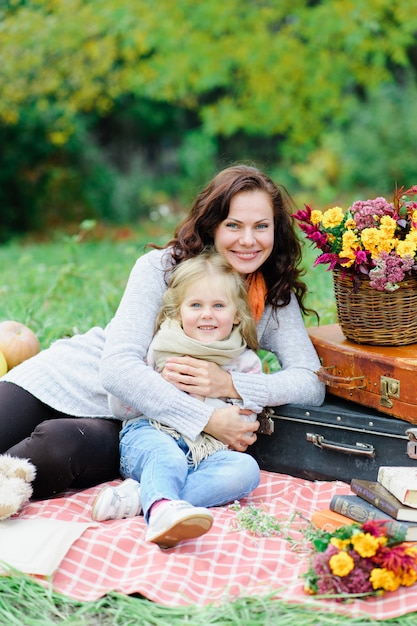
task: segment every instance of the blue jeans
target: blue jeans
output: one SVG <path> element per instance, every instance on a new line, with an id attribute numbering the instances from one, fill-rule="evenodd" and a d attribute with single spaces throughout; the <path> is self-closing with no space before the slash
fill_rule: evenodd
<path id="1" fill-rule="evenodd" d="M 161 499 L 184 500 L 195 506 L 209 507 L 222 505 L 237 500 L 247 495 L 258 486 L 260 478 L 259 466 L 253 457 L 247 454 L 229 450 L 220 450 L 207 457 L 196 467 L 190 464 L 187 458 L 188 446 L 182 437 L 178 440 L 150 425 L 148 419 L 140 419 L 128 425 L 122 430 L 120 442 L 120 472 L 124 478 L 131 477 L 141 483 L 141 500 L 145 519 L 148 520 L 148 512 L 153 503 Z"/>

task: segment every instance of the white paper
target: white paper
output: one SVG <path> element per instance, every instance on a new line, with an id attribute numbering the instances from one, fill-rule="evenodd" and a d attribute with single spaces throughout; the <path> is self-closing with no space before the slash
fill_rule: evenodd
<path id="1" fill-rule="evenodd" d="M 45 518 L 34 518 L 32 519 L 8 519 L 0 522 L 0 562 L 6 563 L 13 568 L 25 573 L 49 576 L 55 572 L 70 547 L 83 533 L 86 529 L 95 524 L 65 521 Z"/>

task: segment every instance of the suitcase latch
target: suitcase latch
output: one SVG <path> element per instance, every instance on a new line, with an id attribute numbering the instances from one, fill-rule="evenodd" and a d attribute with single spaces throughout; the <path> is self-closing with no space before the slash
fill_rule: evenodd
<path id="1" fill-rule="evenodd" d="M 257 417 L 258 421 L 260 422 L 260 426 L 256 434 L 272 435 L 274 432 L 274 423 L 272 417 L 275 414 L 271 408 L 265 408 Z"/>
<path id="2" fill-rule="evenodd" d="M 406 435 L 408 436 L 409 440 L 407 446 L 407 455 L 410 457 L 408 458 L 417 459 L 417 428 L 410 428 L 406 430 Z"/>
<path id="3" fill-rule="evenodd" d="M 393 401 L 389 398 L 400 398 L 400 381 L 386 376 L 381 376 L 380 381 L 380 405 L 389 408 L 393 408 Z"/>

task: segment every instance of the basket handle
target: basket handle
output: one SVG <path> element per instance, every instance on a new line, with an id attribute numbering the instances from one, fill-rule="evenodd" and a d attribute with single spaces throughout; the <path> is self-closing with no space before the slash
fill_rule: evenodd
<path id="1" fill-rule="evenodd" d="M 365 376 L 350 377 L 346 377 L 335 374 L 331 374 L 328 370 L 332 370 L 336 369 L 336 366 L 329 366 L 327 367 L 321 367 L 316 373 L 320 381 L 324 383 L 330 387 L 337 387 L 347 389 L 357 389 L 366 388 L 366 383 L 364 383 Z"/>

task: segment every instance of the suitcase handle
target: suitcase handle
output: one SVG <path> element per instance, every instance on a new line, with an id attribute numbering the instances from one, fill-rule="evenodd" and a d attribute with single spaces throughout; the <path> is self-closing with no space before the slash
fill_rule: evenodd
<path id="1" fill-rule="evenodd" d="M 344 388 L 349 390 L 354 389 L 366 388 L 366 384 L 358 384 L 363 383 L 365 376 L 351 377 L 345 377 L 333 374 L 332 374 L 327 370 L 332 370 L 336 369 L 336 366 L 330 366 L 328 367 L 321 367 L 316 373 L 320 381 L 331 387 L 335 387 Z"/>
<path id="2" fill-rule="evenodd" d="M 373 445 L 369 444 L 356 443 L 355 445 L 343 444 L 326 440 L 322 435 L 310 433 L 306 433 L 306 440 L 312 443 L 316 446 L 322 449 L 329 450 L 345 454 L 350 454 L 362 457 L 373 458 L 375 455 L 375 449 Z"/>

